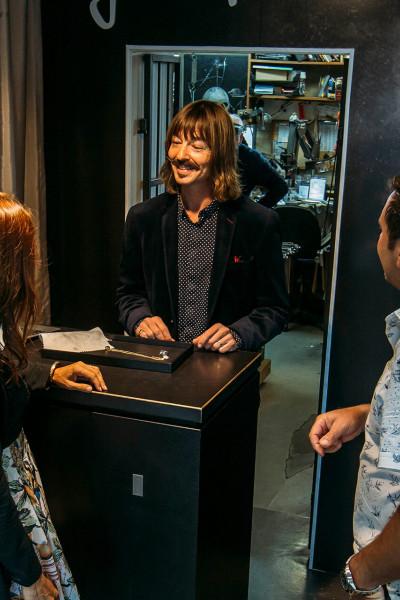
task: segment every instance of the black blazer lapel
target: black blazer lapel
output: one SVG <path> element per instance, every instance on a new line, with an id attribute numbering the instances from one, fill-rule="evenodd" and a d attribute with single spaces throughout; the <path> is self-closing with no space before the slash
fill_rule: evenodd
<path id="1" fill-rule="evenodd" d="M 171 198 L 164 214 L 161 219 L 161 227 L 164 261 L 165 270 L 171 309 L 171 313 L 176 324 L 177 322 L 178 290 L 178 264 L 177 241 L 177 209 L 178 207 L 176 199 Z"/>
<path id="2" fill-rule="evenodd" d="M 210 321 L 214 312 L 222 283 L 228 263 L 231 249 L 232 241 L 236 225 L 236 216 L 231 208 L 228 204 L 222 204 L 219 210 L 218 217 L 213 266 L 211 277 L 208 304 L 208 320 Z"/>

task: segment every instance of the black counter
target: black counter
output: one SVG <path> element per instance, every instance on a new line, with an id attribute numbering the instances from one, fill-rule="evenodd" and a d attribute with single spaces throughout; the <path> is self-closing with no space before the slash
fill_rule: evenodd
<path id="1" fill-rule="evenodd" d="M 102 370 L 109 389 L 108 393 L 85 393 L 54 389 L 34 395 L 26 428 L 44 483 L 52 515 L 81 594 L 81 600 L 112 600 L 119 598 L 138 600 L 243 600 L 247 598 L 257 418 L 259 399 L 258 368 L 261 356 L 257 353 L 237 352 L 225 355 L 195 351 L 173 374 L 104 366 Z"/>

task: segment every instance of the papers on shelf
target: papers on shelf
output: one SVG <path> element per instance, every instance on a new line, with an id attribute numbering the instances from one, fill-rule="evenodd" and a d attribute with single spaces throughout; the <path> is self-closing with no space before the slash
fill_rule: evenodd
<path id="1" fill-rule="evenodd" d="M 274 67 L 258 65 L 256 66 L 254 75 L 256 82 L 273 81 L 285 81 L 289 80 L 291 72 L 293 71 L 293 68 L 283 67 Z"/>
<path id="2" fill-rule="evenodd" d="M 254 94 L 265 95 L 273 95 L 274 93 L 274 86 L 270 85 L 256 84 L 254 87 Z"/>

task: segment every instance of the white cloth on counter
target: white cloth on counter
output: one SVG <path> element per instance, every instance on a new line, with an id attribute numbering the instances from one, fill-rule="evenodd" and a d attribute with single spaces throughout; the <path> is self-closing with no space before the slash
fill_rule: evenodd
<path id="1" fill-rule="evenodd" d="M 40 334 L 44 349 L 59 350 L 69 352 L 88 352 L 104 350 L 106 346 L 113 348 L 110 342 L 105 336 L 99 326 L 87 331 L 71 331 L 47 333 Z"/>

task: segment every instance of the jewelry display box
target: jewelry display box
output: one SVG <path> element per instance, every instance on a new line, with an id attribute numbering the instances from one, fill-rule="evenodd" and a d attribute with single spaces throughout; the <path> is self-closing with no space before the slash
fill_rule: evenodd
<path id="1" fill-rule="evenodd" d="M 49 349 L 42 349 L 41 353 L 43 357 L 61 361 L 75 362 L 81 360 L 92 364 L 162 372 L 171 373 L 193 353 L 193 344 L 178 342 L 171 342 L 120 335 L 109 335 L 109 339 L 113 348 L 88 352 L 77 352 Z"/>

